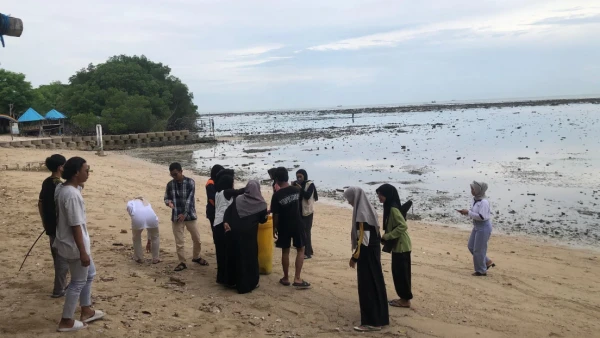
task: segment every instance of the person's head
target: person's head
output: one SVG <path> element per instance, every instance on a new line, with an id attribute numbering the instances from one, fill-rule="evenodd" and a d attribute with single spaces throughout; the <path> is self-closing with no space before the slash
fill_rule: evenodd
<path id="1" fill-rule="evenodd" d="M 66 158 L 63 156 L 59 154 L 55 154 L 45 159 L 45 163 L 46 167 L 53 173 L 55 173 L 62 174 L 63 168 L 66 162 Z"/>
<path id="2" fill-rule="evenodd" d="M 286 183 L 289 181 L 289 177 L 288 170 L 284 167 L 278 167 L 275 172 L 275 179 L 276 179 L 278 183 Z"/>
<path id="3" fill-rule="evenodd" d="M 274 180 L 275 180 L 275 178 L 276 168 L 272 168 L 268 170 L 269 177 Z"/>
<path id="4" fill-rule="evenodd" d="M 86 182 L 89 176 L 89 167 L 84 158 L 78 157 L 73 157 L 66 161 L 63 167 L 62 178 L 66 180 L 68 184 L 69 183 L 80 185 Z"/>
<path id="5" fill-rule="evenodd" d="M 356 207 L 356 203 L 358 200 L 360 196 L 364 194 L 364 192 L 361 188 L 357 187 L 348 187 L 344 192 L 344 198 L 346 199 L 348 203 L 354 207 Z"/>
<path id="6" fill-rule="evenodd" d="M 308 180 L 308 176 L 306 171 L 303 169 L 301 169 L 296 172 L 296 178 L 298 183 L 301 184 L 302 184 Z"/>
<path id="7" fill-rule="evenodd" d="M 215 187 L 218 193 L 219 192 L 228 189 L 233 189 L 234 187 L 234 177 L 231 175 L 220 175 L 215 186 Z"/>
<path id="8" fill-rule="evenodd" d="M 376 192 L 381 203 L 385 205 L 392 206 L 393 204 L 397 204 L 396 206 L 400 207 L 400 198 L 397 189 L 393 186 L 389 184 L 382 184 L 376 191 Z"/>
<path id="9" fill-rule="evenodd" d="M 235 173 L 233 169 L 221 169 L 216 175 L 216 182 L 218 182 L 222 176 L 230 176 L 233 178 L 235 177 L 234 173 Z"/>
<path id="10" fill-rule="evenodd" d="M 169 168 L 170 174 L 171 177 L 176 180 L 179 181 L 183 180 L 183 171 L 182 167 L 180 163 L 175 162 L 171 164 L 170 164 Z"/>
<path id="11" fill-rule="evenodd" d="M 218 164 L 216 164 L 211 168 L 210 177 L 213 181 L 216 181 L 217 179 L 217 175 L 220 171 L 224 169 L 224 167 Z"/>
<path id="12" fill-rule="evenodd" d="M 486 192 L 488 188 L 488 186 L 485 182 L 481 182 L 473 181 L 470 186 L 471 188 L 471 192 L 475 199 L 479 200 L 485 198 L 486 198 Z"/>

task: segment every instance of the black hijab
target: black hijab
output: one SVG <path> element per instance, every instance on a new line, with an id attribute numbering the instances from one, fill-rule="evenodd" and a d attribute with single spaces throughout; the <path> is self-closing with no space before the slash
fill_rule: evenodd
<path id="1" fill-rule="evenodd" d="M 301 169 L 296 172 L 296 175 L 301 174 L 303 175 L 304 179 L 301 185 L 304 190 L 308 181 L 308 176 L 306 170 L 302 169 Z M 318 195 L 316 187 L 313 181 L 314 193 L 314 197 L 315 201 L 318 201 Z"/>
<path id="2" fill-rule="evenodd" d="M 210 175 L 210 179 L 212 179 L 216 184 L 217 179 L 217 175 L 220 171 L 224 169 L 224 167 L 218 164 L 215 164 L 211 169 Z"/>
<path id="3" fill-rule="evenodd" d="M 383 222 L 385 228 L 387 226 L 387 222 L 391 212 L 391 208 L 393 207 L 401 209 L 401 204 L 399 195 L 397 189 L 393 186 L 389 184 L 383 184 L 375 191 L 379 194 L 383 195 L 386 199 L 384 203 L 384 207 Z"/>
<path id="4" fill-rule="evenodd" d="M 272 168 L 268 170 L 268 173 L 271 179 L 273 180 L 272 185 L 274 188 L 275 184 L 276 186 L 277 180 L 276 174 L 277 168 Z"/>
<path id="5" fill-rule="evenodd" d="M 215 178 L 217 183 L 221 177 L 225 175 L 227 175 L 233 177 L 234 177 L 234 170 L 232 169 L 222 169 L 216 174 Z"/>
<path id="6" fill-rule="evenodd" d="M 232 189 L 234 186 L 234 177 L 231 175 L 224 174 L 226 175 L 220 175 L 216 184 L 216 192 L 220 192 L 227 189 Z"/>

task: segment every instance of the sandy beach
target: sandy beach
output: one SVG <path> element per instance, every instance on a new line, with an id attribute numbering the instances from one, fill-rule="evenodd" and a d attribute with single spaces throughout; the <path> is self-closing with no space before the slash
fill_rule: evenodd
<path id="1" fill-rule="evenodd" d="M 192 265 L 185 272 L 173 273 L 176 263 L 175 246 L 169 220 L 170 210 L 162 202 L 165 186 L 170 178 L 166 167 L 122 154 L 110 153 L 104 158 L 89 152 L 61 151 L 66 158 L 77 155 L 85 158 L 93 169 L 83 192 L 87 210 L 88 227 L 92 238 L 92 252 L 98 271 L 93 290 L 94 307 L 106 311 L 107 316 L 76 335 L 80 337 L 340 337 L 364 336 L 351 331 L 360 321 L 355 271 L 347 265 L 351 253 L 349 236 L 351 211 L 334 203 L 319 202 L 316 207 L 313 235 L 314 258 L 305 262 L 303 278 L 312 283 L 313 289 L 301 291 L 279 285 L 280 271 L 280 250 L 275 250 L 273 274 L 261 277 L 260 288 L 250 294 L 240 295 L 215 284 L 216 267 L 213 244 L 208 222 L 204 217 L 206 178 L 183 171 L 196 180 L 196 191 L 203 256 L 212 264 L 208 267 Z M 600 333 L 600 252 L 553 245 L 540 240 L 519 236 L 492 235 L 488 254 L 498 265 L 484 278 L 471 277 L 472 261 L 466 246 L 469 233 L 452 227 L 409 221 L 409 230 L 413 244 L 413 309 L 390 308 L 391 324 L 375 337 L 598 337 Z M 62 337 L 56 331 L 64 299 L 51 299 L 53 268 L 47 237 L 43 235 L 20 273 L 18 268 L 25 254 L 42 229 L 37 207 L 39 189 L 48 172 L 26 171 L 3 171 L 0 177 L 0 229 L 3 235 L 0 253 L 0 337 Z M 125 209 L 126 200 L 142 194 L 151 202 L 160 219 L 162 264 L 135 264 L 132 259 L 130 222 Z M 0 149 L 0 164 L 24 164 L 31 161 L 43 161 L 52 152 L 39 150 Z M 389 255 L 383 253 L 382 260 L 389 299 L 396 296 L 392 281 Z M 191 259 L 191 240 L 187 236 L 186 249 Z"/>

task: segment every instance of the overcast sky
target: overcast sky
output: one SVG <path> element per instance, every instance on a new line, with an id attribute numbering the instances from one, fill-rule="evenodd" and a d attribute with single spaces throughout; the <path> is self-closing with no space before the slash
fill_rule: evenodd
<path id="1" fill-rule="evenodd" d="M 284 0 L 170 0 L 36 1 L 2 1 L 0 11 L 24 20 L 24 32 L 20 38 L 5 37 L 6 48 L 0 48 L 0 67 L 25 74 L 34 86 L 57 80 L 64 82 L 79 69 L 90 63 L 99 63 L 116 54 L 141 55 L 170 66 L 173 74 L 189 85 L 200 111 L 230 111 L 405 103 L 429 101 L 467 100 L 600 94 L 600 1 L 582 0 L 420 0 Z"/>

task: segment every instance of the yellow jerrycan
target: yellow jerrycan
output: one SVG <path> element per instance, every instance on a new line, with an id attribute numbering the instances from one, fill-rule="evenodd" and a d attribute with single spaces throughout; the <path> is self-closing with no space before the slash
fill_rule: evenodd
<path id="1" fill-rule="evenodd" d="M 259 224 L 257 240 L 258 242 L 258 252 L 259 272 L 266 275 L 272 273 L 272 262 L 274 246 L 273 231 L 273 223 L 272 216 L 269 214 L 267 222 L 263 224 Z"/>

